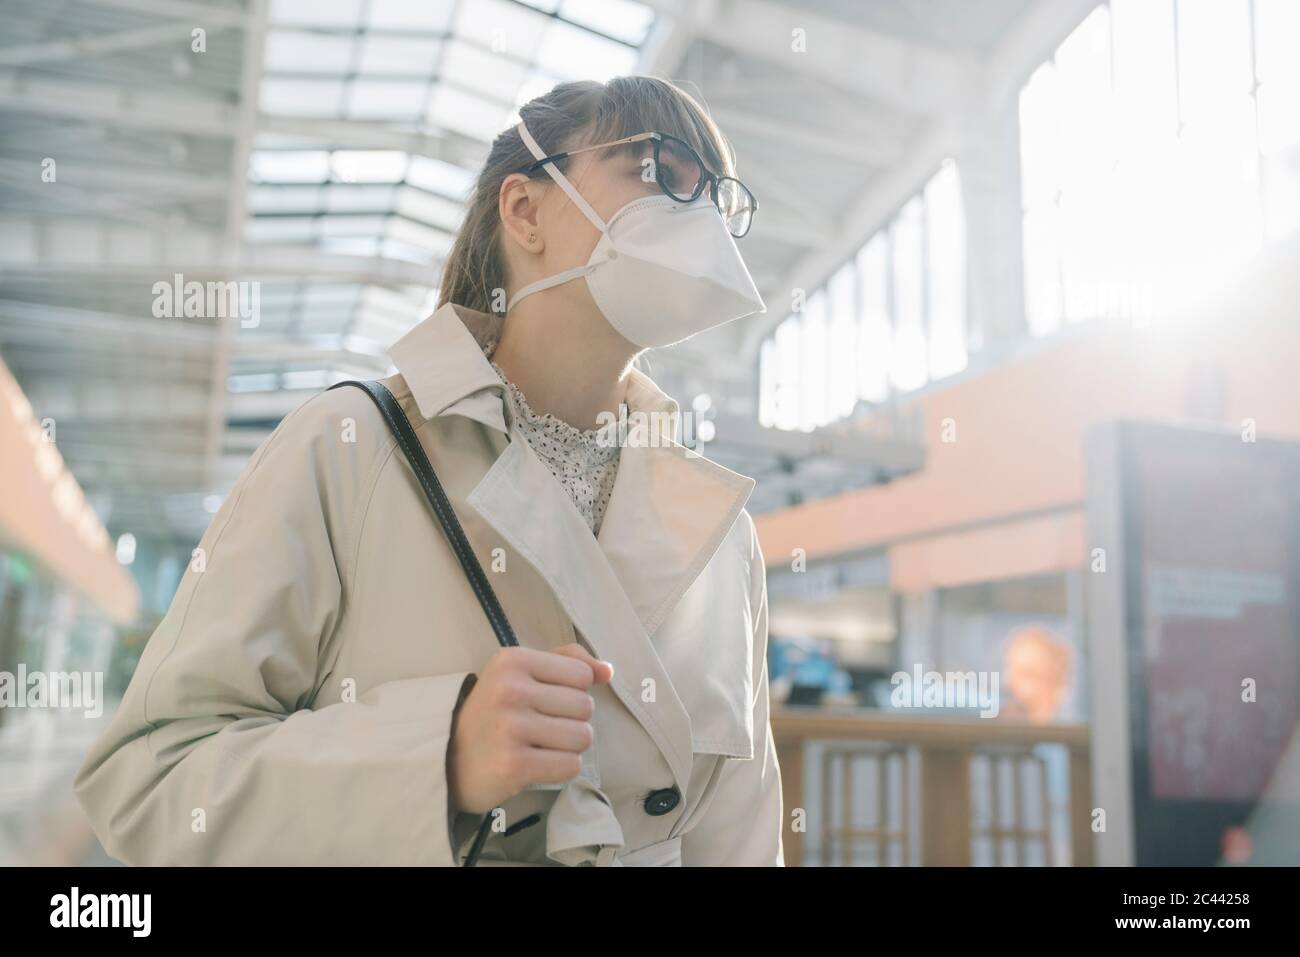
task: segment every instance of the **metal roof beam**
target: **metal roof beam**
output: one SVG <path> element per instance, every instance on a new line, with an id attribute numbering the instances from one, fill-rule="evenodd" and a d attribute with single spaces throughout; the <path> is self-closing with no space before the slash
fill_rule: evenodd
<path id="1" fill-rule="evenodd" d="M 139 166 L 105 165 L 84 160 L 59 160 L 57 167 L 60 187 L 71 185 L 95 191 L 129 191 L 189 200 L 197 198 L 227 198 L 228 186 L 223 180 L 174 168 L 151 168 Z M 14 185 L 33 179 L 30 160 L 0 155 L 0 177 Z M 37 188 L 49 192 L 48 184 L 37 183 Z"/>
<path id="2" fill-rule="evenodd" d="M 1034 70 L 1052 56 L 1057 47 L 1103 0 L 1038 0 L 1038 2 L 1007 35 L 989 58 L 989 74 L 985 92 L 986 100 L 990 108 L 997 109 L 1017 94 Z"/>
<path id="3" fill-rule="evenodd" d="M 229 192 L 223 253 L 230 266 L 228 276 L 238 276 L 244 245 L 244 233 L 249 191 L 249 160 L 256 134 L 259 106 L 260 88 L 265 56 L 265 42 L 268 20 L 268 0 L 249 0 L 248 17 L 245 25 L 238 119 L 230 165 Z M 226 421 L 227 380 L 235 328 L 234 322 L 220 322 L 214 344 L 210 382 L 210 406 L 206 441 L 205 472 L 216 481 Z"/>
<path id="4" fill-rule="evenodd" d="M 759 136 L 782 144 L 858 167 L 889 167 L 898 162 L 904 155 L 903 145 L 896 140 L 889 142 L 864 142 L 860 137 L 842 137 L 824 127 L 815 128 L 787 118 L 757 113 L 749 110 L 719 104 L 713 111 L 714 119 L 729 132 L 741 132 Z"/>
<path id="5" fill-rule="evenodd" d="M 185 353 L 208 354 L 212 343 L 212 329 L 186 320 L 120 315 L 100 311 L 0 299 L 0 342 L 30 341 L 41 342 L 53 339 L 63 348 L 78 352 L 79 345 L 99 352 L 105 339 L 123 340 L 132 352 L 149 355 L 159 353 Z"/>
<path id="6" fill-rule="evenodd" d="M 121 10 L 146 16 L 175 18 L 200 24 L 209 29 L 213 26 L 232 27 L 241 27 L 247 22 L 250 14 L 231 6 L 197 2 L 193 0 L 82 0 L 88 4 Z"/>
<path id="7" fill-rule="evenodd" d="M 40 43 L 11 46 L 0 48 L 0 66 L 22 66 L 122 53 L 189 39 L 191 30 L 189 22 L 177 22 L 99 35 L 81 36 Z M 211 31 L 227 30 L 228 26 L 217 24 L 210 26 L 204 26 Z"/>
<path id="8" fill-rule="evenodd" d="M 45 117 L 62 117 L 103 122 L 113 126 L 176 132 L 209 137 L 231 138 L 238 130 L 238 112 L 230 105 L 211 98 L 186 97 L 152 90 L 135 90 L 110 85 L 58 78 L 32 76 L 13 69 L 0 71 L 0 109 L 34 114 Z"/>
<path id="9" fill-rule="evenodd" d="M 247 245 L 232 256 L 222 254 L 222 237 L 208 230 L 145 230 L 71 218 L 50 219 L 27 216 L 0 216 L 0 276 L 70 276 L 119 280 L 137 277 L 154 281 L 169 281 L 179 272 L 185 281 L 265 280 L 318 277 L 334 283 L 351 283 L 399 288 L 407 286 L 430 287 L 436 282 L 436 271 L 427 265 L 389 258 L 325 253 L 313 247 L 260 244 Z"/>
<path id="10" fill-rule="evenodd" d="M 485 157 L 488 146 L 480 140 L 450 131 L 431 133 L 399 128 L 384 123 L 281 115 L 263 113 L 258 117 L 259 132 L 299 137 L 320 142 L 323 148 L 341 149 L 394 150 L 435 159 L 470 168 L 477 166 Z"/>
<path id="11" fill-rule="evenodd" d="M 955 108 L 984 75 L 979 61 L 924 47 L 802 8 L 793 8 L 772 0 L 648 0 L 651 8 L 684 24 L 691 33 L 717 45 L 815 77 L 834 88 L 843 89 L 910 114 L 932 114 Z M 802 30 L 807 43 L 806 53 L 793 50 L 794 30 Z"/>

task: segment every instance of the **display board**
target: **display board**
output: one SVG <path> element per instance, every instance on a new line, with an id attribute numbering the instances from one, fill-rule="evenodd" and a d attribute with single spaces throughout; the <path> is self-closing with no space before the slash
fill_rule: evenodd
<path id="1" fill-rule="evenodd" d="M 1300 449 L 1290 443 L 1260 440 L 1241 434 L 1121 422 L 1101 428 L 1089 441 L 1088 501 L 1090 540 L 1095 543 L 1088 576 L 1088 642 L 1093 660 L 1094 776 L 1108 826 L 1100 838 L 1100 863 L 1151 865 L 1215 864 L 1227 855 L 1244 864 L 1285 852 L 1272 840 L 1267 847 L 1249 839 L 1249 820 L 1261 802 L 1290 805 L 1300 799 L 1300 782 L 1277 771 L 1296 740 L 1300 703 Z"/>

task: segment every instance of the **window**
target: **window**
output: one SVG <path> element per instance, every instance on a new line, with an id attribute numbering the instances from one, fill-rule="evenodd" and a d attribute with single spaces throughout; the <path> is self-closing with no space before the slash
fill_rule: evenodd
<path id="1" fill-rule="evenodd" d="M 861 398 L 874 403 L 884 402 L 889 396 L 889 371 L 892 359 L 892 333 L 889 308 L 888 257 L 888 236 L 883 232 L 878 234 L 862 248 L 855 261 L 858 295 L 859 337 L 857 353 L 857 365 L 859 377 L 858 391 Z"/>
<path id="2" fill-rule="evenodd" d="M 843 417 L 851 413 L 858 399 L 858 387 L 855 358 L 858 336 L 855 271 L 852 267 L 839 269 L 828 284 L 828 346 L 827 361 L 828 417 L 832 419 Z"/>
<path id="3" fill-rule="evenodd" d="M 1093 12 L 1026 83 L 1019 101 L 1026 315 L 1031 333 L 1046 334 L 1067 323 L 1105 316 L 1140 318 L 1175 309 L 1246 260 L 1267 239 L 1284 235 L 1300 225 L 1300 180 L 1295 162 L 1300 133 L 1300 73 L 1293 50 L 1300 28 L 1300 5 L 1281 0 L 1111 0 Z"/>
<path id="4" fill-rule="evenodd" d="M 1300 225 L 1300 166 L 1296 153 L 1300 148 L 1300 58 L 1296 54 L 1297 39 L 1300 35 L 1300 5 L 1290 0 L 1254 0 L 1257 86 L 1254 97 L 1258 110 L 1262 187 L 1264 201 L 1266 238 L 1276 239 L 1294 232 Z"/>
<path id="5" fill-rule="evenodd" d="M 917 195 L 820 287 L 807 295 L 803 307 L 786 317 L 759 350 L 759 418 L 764 426 L 811 429 L 850 415 L 859 400 L 881 404 L 897 393 L 912 390 L 966 368 L 967 354 L 965 217 L 957 165 L 948 159 Z"/>

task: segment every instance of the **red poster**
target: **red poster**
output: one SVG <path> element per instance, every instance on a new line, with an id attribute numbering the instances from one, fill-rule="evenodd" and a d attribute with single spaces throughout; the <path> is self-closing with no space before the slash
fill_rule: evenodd
<path id="1" fill-rule="evenodd" d="M 1142 573 L 1151 796 L 1158 799 L 1255 800 L 1263 793 L 1296 729 L 1300 696 L 1295 583 L 1293 576 L 1293 493 L 1281 463 L 1244 442 L 1239 453 L 1212 456 L 1194 448 L 1159 447 L 1137 449 L 1142 492 Z"/>

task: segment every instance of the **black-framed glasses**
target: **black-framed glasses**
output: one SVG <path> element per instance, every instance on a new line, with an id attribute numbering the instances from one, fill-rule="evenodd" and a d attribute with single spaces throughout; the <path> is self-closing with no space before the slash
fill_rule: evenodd
<path id="1" fill-rule="evenodd" d="M 609 142 L 553 154 L 537 160 L 520 171 L 530 175 L 549 162 L 557 162 L 579 153 L 646 141 L 650 143 L 656 182 L 663 193 L 679 202 L 692 202 L 699 198 L 707 186 L 714 205 L 718 208 L 732 236 L 741 239 L 749 230 L 759 203 L 751 191 L 737 178 L 719 175 L 710 170 L 695 150 L 683 140 L 673 135 L 657 131 L 649 131 Z"/>

